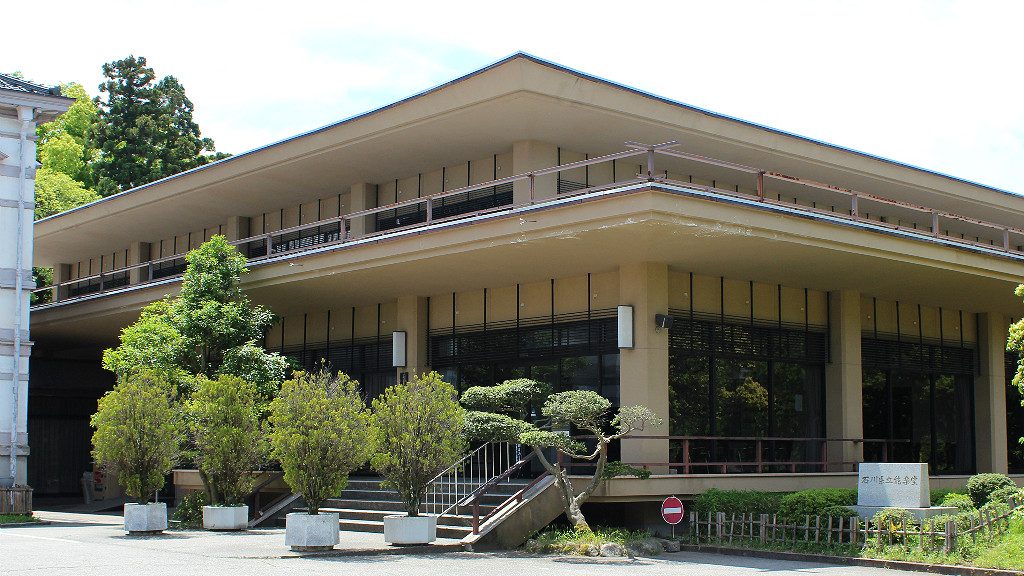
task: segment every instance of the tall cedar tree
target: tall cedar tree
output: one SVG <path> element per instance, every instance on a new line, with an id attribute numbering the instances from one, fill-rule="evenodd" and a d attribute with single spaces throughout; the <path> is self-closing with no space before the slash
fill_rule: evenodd
<path id="1" fill-rule="evenodd" d="M 216 153 L 213 139 L 201 137 L 199 126 L 193 121 L 193 106 L 180 82 L 171 75 L 157 81 L 154 70 L 147 66 L 146 58 L 131 56 L 103 65 L 105 80 L 98 88 L 107 100 L 95 99 L 100 114 L 92 132 L 93 144 L 100 152 L 95 167 L 98 191 L 106 196 L 167 177 L 225 157 L 224 153 Z"/>

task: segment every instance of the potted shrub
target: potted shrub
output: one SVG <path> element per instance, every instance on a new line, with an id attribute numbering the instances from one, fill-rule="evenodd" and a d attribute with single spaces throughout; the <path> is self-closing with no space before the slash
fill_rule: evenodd
<path id="1" fill-rule="evenodd" d="M 465 450 L 463 410 L 457 400 L 457 391 L 435 372 L 424 375 L 416 375 L 407 383 L 389 387 L 383 395 L 373 400 L 372 426 L 375 452 L 371 459 L 371 466 L 384 477 L 383 485 L 397 491 L 408 514 L 404 516 L 397 515 L 384 517 L 384 539 L 391 544 L 426 544 L 436 540 L 436 516 L 420 515 L 419 508 L 429 481 L 461 457 Z"/>
<path id="2" fill-rule="evenodd" d="M 280 393 L 271 404 L 270 422 L 272 426 L 270 436 L 272 455 L 280 461 L 287 483 L 294 492 L 302 495 L 308 506 L 308 512 L 289 513 L 286 517 L 286 545 L 298 551 L 330 549 L 339 542 L 339 515 L 335 513 L 319 513 L 319 507 L 327 499 L 338 495 L 347 484 L 349 473 L 366 462 L 370 454 L 369 415 L 356 383 L 341 372 L 335 377 L 322 368 L 318 373 L 296 373 L 292 379 L 284 382 Z"/>
<path id="3" fill-rule="evenodd" d="M 262 464 L 266 451 L 266 443 L 261 431 L 257 393 L 251 384 L 235 376 L 222 375 L 215 379 L 199 378 L 195 390 L 186 405 L 188 428 L 195 451 L 194 458 L 208 491 L 209 503 L 202 510 L 203 528 L 214 530 L 237 530 L 247 528 L 249 509 L 245 501 L 253 486 L 255 477 L 251 472 Z"/>
<path id="4" fill-rule="evenodd" d="M 97 464 L 115 473 L 126 494 L 137 501 L 124 505 L 124 527 L 129 534 L 159 533 L 167 528 L 167 512 L 165 503 L 147 501 L 164 485 L 164 480 L 178 458 L 183 437 L 183 424 L 175 400 L 174 386 L 163 377 L 153 372 L 142 372 L 123 378 L 98 401 L 98 411 L 91 417 L 91 425 L 94 429 L 92 455 Z"/>

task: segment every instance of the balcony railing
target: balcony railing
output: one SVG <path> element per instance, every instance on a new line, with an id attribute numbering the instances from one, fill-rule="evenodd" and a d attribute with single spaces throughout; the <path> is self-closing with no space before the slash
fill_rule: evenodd
<path id="1" fill-rule="evenodd" d="M 626 151 L 528 172 L 232 241 L 253 264 L 367 239 L 389 237 L 459 221 L 495 215 L 523 208 L 559 204 L 569 198 L 580 200 L 598 199 L 610 192 L 629 193 L 645 190 L 654 185 L 666 192 L 816 218 L 837 223 L 850 223 L 867 229 L 1024 260 L 1024 228 L 1013 227 L 841 187 L 676 150 L 676 141 L 653 145 L 626 142 Z M 126 287 L 120 278 L 138 277 L 132 285 L 142 285 L 179 276 L 184 270 L 184 254 L 177 254 L 35 289 L 34 293 L 52 292 L 51 301 L 38 306 L 92 296 Z M 594 186 L 559 178 L 555 197 L 537 199 L 536 178 L 609 162 L 639 157 L 646 161 L 632 177 Z M 670 158 L 714 166 L 747 175 L 751 179 L 749 192 L 741 191 L 739 184 L 732 190 L 669 178 L 668 170 L 656 170 L 656 158 Z M 815 191 L 815 201 L 766 192 L 766 180 Z M 361 218 L 375 221 L 377 230 L 358 236 L 351 234 L 351 222 Z M 526 198 L 516 204 L 511 190 L 517 182 L 525 182 Z M 918 227 L 918 216 L 927 224 Z M 75 290 L 81 286 L 90 286 L 89 290 Z"/>

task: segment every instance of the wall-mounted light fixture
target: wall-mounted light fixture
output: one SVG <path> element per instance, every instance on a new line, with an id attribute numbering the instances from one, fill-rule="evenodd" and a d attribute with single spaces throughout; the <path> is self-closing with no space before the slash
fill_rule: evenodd
<path id="1" fill-rule="evenodd" d="M 658 332 L 663 329 L 668 329 L 672 327 L 673 323 L 673 317 L 663 314 L 655 314 L 655 331 Z"/>
<path id="2" fill-rule="evenodd" d="M 396 331 L 392 333 L 392 342 L 393 346 L 392 355 L 392 367 L 403 367 L 407 364 L 406 353 L 407 333 L 404 331 Z"/>
<path id="3" fill-rule="evenodd" d="M 617 307 L 617 315 L 618 325 L 617 340 L 618 348 L 632 349 L 634 346 L 634 337 L 633 306 L 627 305 L 621 305 Z"/>

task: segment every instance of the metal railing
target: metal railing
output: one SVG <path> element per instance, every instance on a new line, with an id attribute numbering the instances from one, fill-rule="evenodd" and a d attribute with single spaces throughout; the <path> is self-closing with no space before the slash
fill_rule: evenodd
<path id="1" fill-rule="evenodd" d="M 874 439 L 852 438 L 731 436 L 630 436 L 622 441 L 651 440 L 666 440 L 678 447 L 676 451 L 681 461 L 657 462 L 626 462 L 630 465 L 645 468 L 667 468 L 681 474 L 702 473 L 734 473 L 799 472 L 820 473 L 834 471 L 854 470 L 861 461 L 829 459 L 829 445 L 851 444 L 856 447 L 874 444 L 881 446 L 883 462 L 887 462 L 890 445 L 912 442 L 905 439 Z M 788 449 L 791 457 L 778 457 Z"/>
<path id="2" fill-rule="evenodd" d="M 855 222 L 875 230 L 897 231 L 903 236 L 950 245 L 980 248 L 990 253 L 1011 255 L 1024 259 L 1024 229 L 974 218 L 898 200 L 726 161 L 675 150 L 677 142 L 671 141 L 655 145 L 627 142 L 625 151 L 510 176 L 257 235 L 232 241 L 253 263 L 355 241 L 390 236 L 451 222 L 507 212 L 523 207 L 562 203 L 567 198 L 596 199 L 613 190 L 629 193 L 648 190 L 638 184 L 663 184 L 666 192 L 695 196 L 710 200 L 738 201 L 747 206 L 764 206 L 786 213 L 798 213 L 817 216 L 832 222 Z M 184 253 L 164 257 L 39 288 L 32 292 L 53 292 L 52 303 L 73 299 L 61 294 L 83 283 L 98 283 L 98 290 L 89 292 L 88 296 L 124 288 L 107 286 L 113 276 L 134 272 L 134 286 L 178 277 Z M 646 165 L 631 177 L 600 185 L 578 188 L 563 181 L 553 197 L 537 198 L 536 177 L 636 157 L 646 158 Z M 738 184 L 734 190 L 671 179 L 667 170 L 656 171 L 655 160 L 659 156 L 706 164 L 736 171 L 752 177 L 752 193 L 741 191 Z M 512 185 L 517 182 L 528 182 L 526 200 L 455 214 L 445 212 L 445 200 L 474 192 Z M 766 179 L 816 190 L 832 195 L 827 210 L 810 201 L 786 201 L 780 194 L 773 198 L 766 191 Z M 357 237 L 350 234 L 351 222 L 363 218 L 378 220 L 380 214 L 400 212 L 424 213 L 422 217 L 410 218 L 408 226 L 396 220 L 384 230 L 377 230 Z M 928 226 L 906 225 L 899 219 L 894 224 L 884 215 L 872 217 L 869 210 L 872 206 L 885 206 L 924 216 Z M 977 235 L 943 233 L 943 224 L 971 225 L 995 234 L 986 242 Z M 161 277 L 161 271 L 175 268 L 175 274 Z M 322 227 L 334 225 L 338 227 L 323 234 Z M 262 247 L 262 254 L 250 248 Z"/>
<path id="3" fill-rule="evenodd" d="M 438 474 L 429 482 L 420 509 L 425 513 L 443 516 L 451 513 L 458 514 L 458 509 L 468 505 L 470 499 L 481 487 L 489 485 L 495 478 L 500 478 L 521 460 L 522 449 L 520 445 L 507 442 L 489 442 L 480 446 Z"/>

